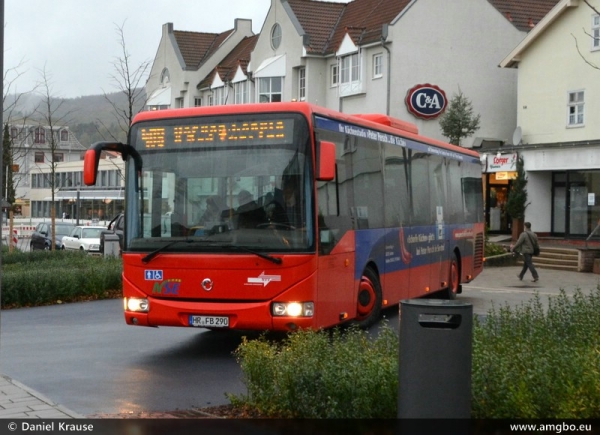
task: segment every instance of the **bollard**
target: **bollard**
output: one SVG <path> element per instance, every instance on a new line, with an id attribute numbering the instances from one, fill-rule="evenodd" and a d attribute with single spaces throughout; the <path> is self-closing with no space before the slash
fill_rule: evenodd
<path id="1" fill-rule="evenodd" d="M 473 314 L 472 305 L 458 301 L 428 299 L 402 300 L 400 306 L 398 418 L 412 418 L 431 419 L 435 418 L 458 419 L 470 418 L 471 410 L 471 383 Z"/>

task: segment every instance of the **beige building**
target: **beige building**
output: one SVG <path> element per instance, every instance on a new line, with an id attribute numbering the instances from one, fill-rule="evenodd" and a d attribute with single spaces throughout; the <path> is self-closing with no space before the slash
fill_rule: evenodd
<path id="1" fill-rule="evenodd" d="M 529 205 L 526 210 L 526 220 L 531 221 L 535 231 L 546 234 L 571 238 L 584 238 L 592 233 L 600 221 L 600 124 L 596 121 L 600 112 L 600 31 L 600 0 L 589 0 L 591 7 L 581 0 L 561 0 L 527 36 L 499 64 L 505 69 L 515 69 L 518 73 L 518 99 L 516 109 L 518 126 L 514 146 L 500 150 L 503 154 L 516 152 L 523 157 L 528 179 Z"/>

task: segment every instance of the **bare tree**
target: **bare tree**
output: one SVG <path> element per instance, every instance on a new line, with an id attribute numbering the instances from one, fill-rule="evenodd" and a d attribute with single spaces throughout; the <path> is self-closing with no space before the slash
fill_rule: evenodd
<path id="1" fill-rule="evenodd" d="M 23 101 L 26 97 L 34 92 L 37 88 L 24 92 L 18 92 L 16 86 L 19 79 L 24 73 L 23 69 L 25 64 L 25 60 L 21 60 L 16 67 L 8 68 L 4 71 L 3 86 L 3 164 L 2 195 L 6 195 L 6 199 L 13 204 L 15 198 L 15 192 L 21 181 L 21 176 L 14 177 L 13 167 L 15 163 L 24 162 L 30 148 L 24 146 L 30 135 L 30 130 L 26 127 L 28 120 L 37 108 L 28 107 Z M 10 127 L 16 127 L 18 134 L 14 135 L 10 132 Z M 27 169 L 20 166 L 19 172 Z"/>
<path id="2" fill-rule="evenodd" d="M 39 140 L 36 142 L 47 143 L 50 149 L 49 156 L 49 164 L 50 171 L 48 175 L 48 180 L 51 190 L 51 225 L 52 229 L 51 246 L 51 250 L 55 249 L 54 239 L 56 211 L 55 195 L 58 190 L 57 173 L 57 165 L 63 160 L 58 158 L 60 128 L 69 123 L 66 117 L 70 116 L 71 112 L 67 112 L 59 115 L 62 106 L 65 100 L 53 96 L 53 89 L 51 80 L 51 76 L 45 66 L 40 72 L 41 80 L 39 84 L 42 96 L 42 101 L 36 112 L 44 123 L 38 126 L 35 134 L 44 134 L 49 133 L 49 138 L 45 136 L 45 141 Z"/>
<path id="3" fill-rule="evenodd" d="M 123 106 L 112 100 L 106 92 L 104 92 L 105 98 L 113 107 L 116 120 L 125 138 L 121 141 L 125 142 L 129 136 L 129 132 L 133 118 L 144 106 L 146 102 L 146 97 L 145 90 L 142 83 L 151 64 L 151 60 L 145 60 L 136 65 L 134 63 L 131 55 L 127 49 L 124 30 L 125 26 L 125 22 L 120 26 L 115 24 L 116 31 L 121 51 L 121 56 L 114 59 L 112 63 L 115 72 L 110 76 L 116 89 L 126 97 L 126 102 Z M 113 141 L 120 138 L 113 137 Z"/>

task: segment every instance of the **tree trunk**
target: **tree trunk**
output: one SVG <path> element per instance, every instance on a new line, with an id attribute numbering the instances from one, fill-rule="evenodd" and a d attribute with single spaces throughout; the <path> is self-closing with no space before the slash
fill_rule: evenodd
<path id="1" fill-rule="evenodd" d="M 513 218 L 512 223 L 512 242 L 516 242 L 519 236 L 524 230 L 524 220 L 522 219 Z"/>

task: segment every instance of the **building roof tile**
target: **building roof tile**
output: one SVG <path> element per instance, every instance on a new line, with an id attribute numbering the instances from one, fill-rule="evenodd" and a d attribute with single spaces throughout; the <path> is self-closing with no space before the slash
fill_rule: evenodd
<path id="1" fill-rule="evenodd" d="M 259 35 L 255 35 L 243 38 L 237 45 L 219 64 L 213 71 L 199 83 L 198 87 L 203 88 L 208 87 L 212 82 L 216 74 L 218 74 L 223 82 L 230 81 L 235 77 L 238 66 L 240 66 L 245 74 L 247 74 L 247 67 L 250 61 L 250 55 L 256 44 Z"/>
<path id="2" fill-rule="evenodd" d="M 206 59 L 216 51 L 226 38 L 230 35 L 233 30 L 229 30 L 218 34 L 216 33 L 195 32 L 185 31 L 173 31 L 176 42 L 183 57 L 187 69 L 197 69 L 202 63 Z"/>
<path id="3" fill-rule="evenodd" d="M 501 14 L 515 26 L 518 30 L 528 32 L 557 4 L 559 0 L 488 0 Z"/>

